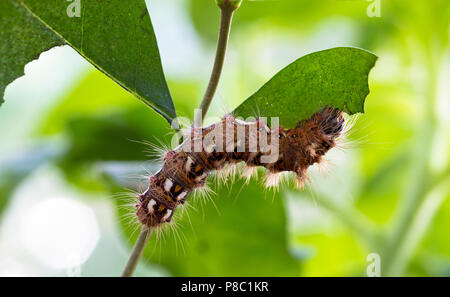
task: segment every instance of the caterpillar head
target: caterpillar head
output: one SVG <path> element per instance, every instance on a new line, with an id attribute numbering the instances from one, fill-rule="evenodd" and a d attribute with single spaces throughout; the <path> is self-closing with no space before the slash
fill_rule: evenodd
<path id="1" fill-rule="evenodd" d="M 325 154 L 336 145 L 336 139 L 341 136 L 342 131 L 344 130 L 345 120 L 342 114 L 339 110 L 331 108 L 324 108 L 323 110 L 313 115 L 310 119 L 300 122 L 296 128 L 287 130 L 280 134 L 280 145 L 282 153 L 280 157 L 282 159 L 284 170 L 292 171 L 296 173 L 299 180 L 303 182 L 306 178 L 306 171 L 308 167 L 316 163 L 320 163 Z"/>

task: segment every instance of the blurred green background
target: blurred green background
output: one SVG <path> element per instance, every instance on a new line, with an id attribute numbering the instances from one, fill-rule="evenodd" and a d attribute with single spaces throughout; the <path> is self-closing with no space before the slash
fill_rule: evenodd
<path id="1" fill-rule="evenodd" d="M 381 10 L 377 11 L 373 1 L 291 0 L 244 1 L 234 18 L 231 38 L 222 80 L 209 115 L 219 117 L 234 108 L 283 67 L 304 54 L 336 46 L 353 46 L 365 48 L 380 57 L 370 77 L 371 92 L 366 101 L 366 113 L 357 120 L 346 148 L 334 150 L 327 155 L 329 162 L 325 173 L 311 168 L 311 183 L 301 192 L 286 184 L 277 191 L 263 189 L 261 177 L 245 185 L 242 179 L 230 180 L 218 187 L 212 178 L 211 187 L 216 193 L 206 200 L 191 197 L 192 207 L 177 211 L 176 228 L 168 228 L 152 238 L 136 275 L 213 276 L 365 276 L 374 252 L 380 256 L 382 275 L 420 276 L 450 276 L 450 100 L 449 1 L 379 0 Z M 50 50 L 26 67 L 26 75 L 7 87 L 6 102 L 0 109 L 0 275 L 119 276 L 138 232 L 130 206 L 137 192 L 146 187 L 146 174 L 158 168 L 145 143 L 170 143 L 171 129 L 163 119 L 91 66 L 67 46 Z M 206 86 L 214 55 L 219 13 L 213 0 L 147 0 L 169 85 L 179 115 L 191 118 Z"/>

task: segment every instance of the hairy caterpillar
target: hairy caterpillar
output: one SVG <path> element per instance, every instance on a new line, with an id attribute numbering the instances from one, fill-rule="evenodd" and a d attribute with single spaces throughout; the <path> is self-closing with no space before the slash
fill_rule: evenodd
<path id="1" fill-rule="evenodd" d="M 303 183 L 306 178 L 306 171 L 309 166 L 320 162 L 323 156 L 336 145 L 336 139 L 343 133 L 345 122 L 342 112 L 336 109 L 326 107 L 308 119 L 298 123 L 295 129 L 284 129 L 280 127 L 269 128 L 265 122 L 260 119 L 250 122 L 245 122 L 235 118 L 231 115 L 227 115 L 218 123 L 202 128 L 193 128 L 185 141 L 176 148 L 168 152 L 164 157 L 162 168 L 155 174 L 150 177 L 149 185 L 146 191 L 140 195 L 136 205 L 138 218 L 141 223 L 149 227 L 155 227 L 171 221 L 175 208 L 184 203 L 189 194 L 197 188 L 204 187 L 208 176 L 211 172 L 221 170 L 227 164 L 231 165 L 243 162 L 250 168 L 261 166 L 266 168 L 269 172 L 274 174 L 288 171 L 295 172 L 298 183 Z"/>

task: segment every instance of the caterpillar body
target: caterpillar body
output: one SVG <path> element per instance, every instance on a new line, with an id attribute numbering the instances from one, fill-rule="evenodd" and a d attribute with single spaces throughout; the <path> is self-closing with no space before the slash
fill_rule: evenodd
<path id="1" fill-rule="evenodd" d="M 223 169 L 225 165 L 232 165 L 242 162 L 251 169 L 262 165 L 272 174 L 290 171 L 295 173 L 298 181 L 302 183 L 307 178 L 306 173 L 309 166 L 320 162 L 323 156 L 332 148 L 336 146 L 336 141 L 344 132 L 345 120 L 341 111 L 327 107 L 308 119 L 300 122 L 292 129 L 284 129 L 280 127 L 269 128 L 263 120 L 247 122 L 235 118 L 231 115 L 227 115 L 218 123 L 202 128 L 193 128 L 185 141 L 176 148 L 165 154 L 162 168 L 155 174 L 150 176 L 149 185 L 146 191 L 140 195 L 136 205 L 138 218 L 141 223 L 149 227 L 156 227 L 171 221 L 176 207 L 185 203 L 186 199 L 192 191 L 205 186 L 207 178 L 211 172 Z M 196 148 L 196 140 L 200 140 L 201 146 Z M 217 130 L 221 133 L 211 133 Z"/>

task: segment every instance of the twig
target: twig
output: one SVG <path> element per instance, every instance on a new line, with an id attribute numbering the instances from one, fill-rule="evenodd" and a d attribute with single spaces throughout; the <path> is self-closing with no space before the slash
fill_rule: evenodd
<path id="1" fill-rule="evenodd" d="M 213 98 L 222 72 L 231 25 L 233 13 L 241 4 L 242 0 L 215 0 L 221 10 L 221 17 L 219 35 L 215 61 L 208 86 L 200 107 L 201 111 L 201 119 L 197 118 L 200 114 L 196 114 L 194 123 L 201 123 L 208 110 Z M 122 273 L 121 277 L 130 277 L 133 275 L 136 268 L 152 232 L 153 229 L 143 226 L 126 265 Z"/>
<path id="2" fill-rule="evenodd" d="M 208 86 L 200 106 L 201 113 L 196 114 L 195 117 L 194 123 L 201 124 L 209 108 L 212 101 L 218 85 L 222 71 L 226 53 L 228 43 L 232 20 L 233 14 L 235 10 L 239 7 L 241 1 L 237 4 L 232 1 L 217 1 L 221 12 L 220 27 L 215 59 Z M 201 118 L 199 118 L 200 114 L 201 114 Z"/>
<path id="3" fill-rule="evenodd" d="M 136 242 L 133 248 L 130 256 L 121 276 L 124 277 L 130 277 L 133 275 L 136 268 L 138 264 L 139 260 L 142 255 L 146 245 L 152 233 L 153 229 L 143 226 L 141 229 L 140 233 Z"/>

